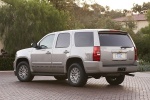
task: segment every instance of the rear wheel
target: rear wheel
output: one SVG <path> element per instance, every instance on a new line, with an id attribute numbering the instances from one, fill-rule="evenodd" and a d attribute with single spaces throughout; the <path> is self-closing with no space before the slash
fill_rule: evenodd
<path id="1" fill-rule="evenodd" d="M 17 65 L 17 72 L 16 70 L 17 78 L 22 82 L 26 82 L 33 81 L 31 80 L 35 77 L 31 74 L 31 72 L 29 68 L 29 64 L 27 62 L 23 61 L 21 62 Z"/>
<path id="2" fill-rule="evenodd" d="M 65 76 L 54 76 L 55 79 L 60 80 L 66 80 L 68 78 Z"/>
<path id="3" fill-rule="evenodd" d="M 111 85 L 119 85 L 120 84 L 124 81 L 125 75 L 121 75 L 119 76 L 111 76 L 105 77 L 107 82 Z"/>
<path id="4" fill-rule="evenodd" d="M 87 81 L 87 76 L 84 70 L 81 65 L 77 63 L 73 63 L 69 68 L 68 73 L 68 80 L 70 84 L 71 85 L 77 87 L 81 87 L 85 85 Z"/>

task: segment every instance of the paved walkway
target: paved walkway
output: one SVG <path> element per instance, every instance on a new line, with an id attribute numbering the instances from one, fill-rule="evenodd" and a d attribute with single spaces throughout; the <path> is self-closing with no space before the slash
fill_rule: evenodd
<path id="1" fill-rule="evenodd" d="M 46 76 L 36 76 L 32 82 L 19 82 L 16 76 L 14 76 L 13 72 L 0 72 L 0 100 L 150 100 L 150 72 L 143 73 L 137 72 L 139 73 L 135 73 L 135 77 L 126 76 L 125 80 L 121 85 L 117 86 L 111 86 L 106 82 L 105 78 L 95 79 L 92 78 L 88 80 L 88 82 L 86 86 L 77 88 L 78 87 L 72 87 L 68 85 L 67 81 L 58 81 L 53 78 L 54 77 Z"/>

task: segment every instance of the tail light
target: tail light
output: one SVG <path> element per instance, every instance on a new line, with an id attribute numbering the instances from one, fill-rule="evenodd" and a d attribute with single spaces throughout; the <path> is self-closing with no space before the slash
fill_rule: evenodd
<path id="1" fill-rule="evenodd" d="M 100 61 L 100 56 L 101 58 L 100 51 L 100 46 L 94 46 L 93 51 L 93 61 Z"/>
<path id="2" fill-rule="evenodd" d="M 138 60 L 137 49 L 138 48 L 134 47 L 135 56 L 135 60 Z"/>

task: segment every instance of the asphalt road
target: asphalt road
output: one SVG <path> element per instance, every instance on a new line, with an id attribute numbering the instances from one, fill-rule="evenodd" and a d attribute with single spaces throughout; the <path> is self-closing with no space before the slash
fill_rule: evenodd
<path id="1" fill-rule="evenodd" d="M 33 80 L 32 82 L 19 82 L 16 76 L 14 76 L 13 72 L 9 71 L 10 72 L 0 72 L 0 100 L 150 100 L 150 72 L 142 73 L 139 72 L 135 73 L 135 77 L 127 76 L 122 84 L 118 86 L 111 86 L 106 82 L 105 78 L 96 79 L 92 78 L 88 80 L 87 84 L 83 87 L 72 87 L 66 82 L 68 81 L 58 81 L 53 78 L 54 77 L 48 76 L 36 76 Z"/>

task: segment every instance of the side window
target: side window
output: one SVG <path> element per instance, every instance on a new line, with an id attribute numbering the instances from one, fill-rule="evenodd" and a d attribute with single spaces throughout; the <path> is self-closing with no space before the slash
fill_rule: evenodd
<path id="1" fill-rule="evenodd" d="M 53 34 L 54 35 L 49 35 L 43 39 L 40 43 L 40 45 L 41 49 L 45 49 L 52 48 L 52 46 L 54 38 L 55 35 Z"/>
<path id="2" fill-rule="evenodd" d="M 75 36 L 75 46 L 78 47 L 87 47 L 94 46 L 94 41 L 93 32 L 76 32 L 74 38 Z"/>
<path id="3" fill-rule="evenodd" d="M 59 34 L 57 39 L 56 48 L 65 48 L 69 47 L 70 43 L 70 34 L 68 33 L 62 33 L 60 34 Z"/>

